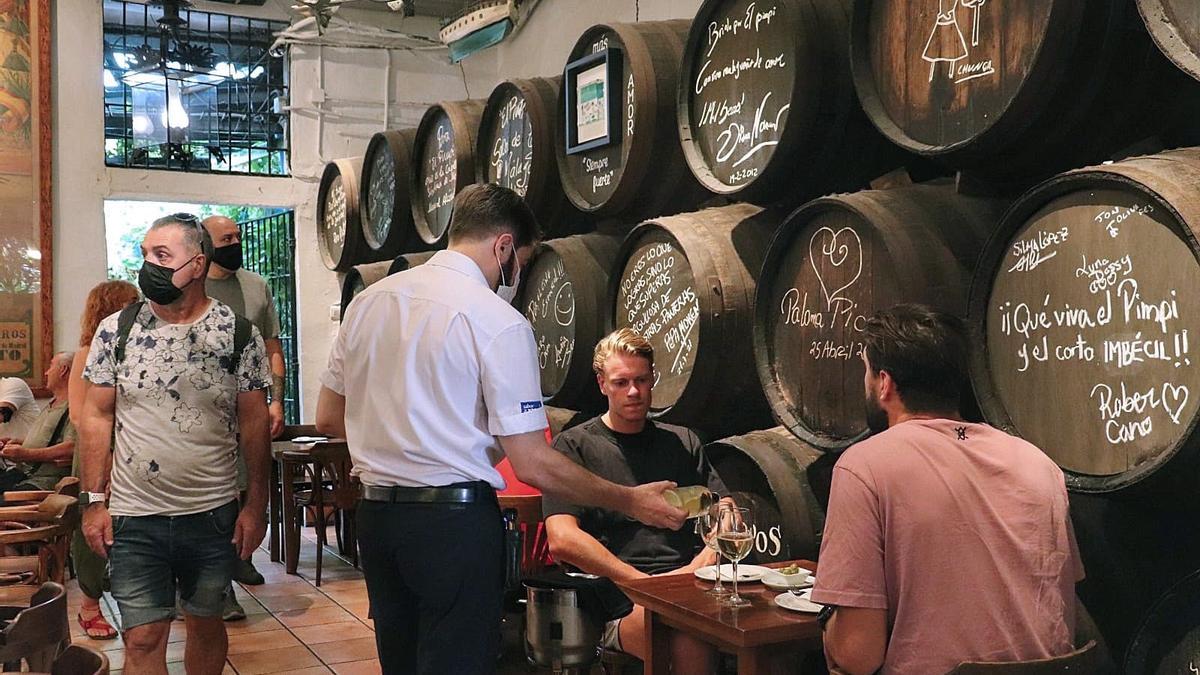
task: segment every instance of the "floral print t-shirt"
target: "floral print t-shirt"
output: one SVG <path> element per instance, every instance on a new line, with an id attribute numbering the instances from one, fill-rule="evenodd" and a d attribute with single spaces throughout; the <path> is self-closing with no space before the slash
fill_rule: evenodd
<path id="1" fill-rule="evenodd" d="M 230 307 L 213 300 L 205 313 L 192 323 L 174 324 L 158 319 L 148 303 L 142 307 L 127 339 L 123 363 L 115 362 L 119 313 L 106 317 L 99 325 L 91 346 L 83 377 L 96 386 L 116 387 L 114 430 L 115 440 L 110 511 L 114 516 L 183 515 L 214 509 L 237 497 L 235 460 L 238 429 L 237 394 L 269 387 L 270 374 L 263 341 L 256 327 L 243 351 L 236 375 L 228 372 L 233 350 L 235 318 Z"/>

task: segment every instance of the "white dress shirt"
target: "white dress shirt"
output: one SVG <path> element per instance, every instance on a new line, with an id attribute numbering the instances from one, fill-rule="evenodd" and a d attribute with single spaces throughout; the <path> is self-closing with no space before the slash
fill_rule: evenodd
<path id="1" fill-rule="evenodd" d="M 368 287 L 349 305 L 320 382 L 346 399 L 346 433 L 355 473 L 366 486 L 436 486 L 481 479 L 502 490 L 506 483 L 488 459 L 489 450 L 496 454 L 496 438 L 546 429 L 533 331 L 523 315 L 491 291 L 480 268 L 470 258 L 455 251 L 439 251 L 425 264 L 388 277 Z"/>

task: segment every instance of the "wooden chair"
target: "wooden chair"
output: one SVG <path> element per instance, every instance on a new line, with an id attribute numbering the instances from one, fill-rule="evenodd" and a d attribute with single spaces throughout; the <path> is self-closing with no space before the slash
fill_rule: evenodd
<path id="1" fill-rule="evenodd" d="M 0 506 L 0 518 L 5 511 L 23 508 L 35 508 L 47 497 L 53 494 L 65 495 L 78 498 L 80 490 L 78 477 L 68 476 L 58 480 L 53 490 L 7 491 L 3 493 L 3 506 Z"/>
<path id="2" fill-rule="evenodd" d="M 15 555 L 0 556 L 0 583 L 38 584 L 49 581 L 64 583 L 69 551 L 70 540 L 79 521 L 78 503 L 76 498 L 63 494 L 50 494 L 34 508 L 0 512 L 0 548 L 6 551 L 16 551 Z M 4 593 L 2 597 L 9 602 L 33 595 L 33 590 L 23 589 L 17 592 Z"/>
<path id="3" fill-rule="evenodd" d="M 110 665 L 106 654 L 83 645 L 71 644 L 55 661 L 49 675 L 109 675 Z"/>
<path id="4" fill-rule="evenodd" d="M 522 535 L 522 573 L 526 576 L 544 571 L 548 543 L 544 530 L 542 511 L 542 497 L 538 495 L 497 495 L 501 512 L 511 508 L 517 512 L 517 519 Z"/>
<path id="5" fill-rule="evenodd" d="M 1052 675 L 1069 674 L 1090 675 L 1100 670 L 1100 655 L 1095 641 L 1089 641 L 1083 646 L 1068 654 L 1055 658 L 1017 662 L 963 662 L 951 671 L 949 675 Z"/>
<path id="6" fill-rule="evenodd" d="M 8 622 L 0 632 L 0 661 L 6 670 L 21 670 L 21 660 L 27 664 L 29 671 L 50 672 L 54 663 L 70 643 L 70 631 L 68 622 L 66 592 L 62 585 L 48 581 L 36 590 L 26 607 L 14 606 L 0 606 L 0 619 Z"/>
<path id="7" fill-rule="evenodd" d="M 344 554 L 349 550 L 354 566 L 358 567 L 357 537 L 355 519 L 355 511 L 360 489 L 350 475 L 352 464 L 346 442 L 316 443 L 310 450 L 301 453 L 307 460 L 302 466 L 311 488 L 295 491 L 294 498 L 297 513 L 309 506 L 314 514 L 317 539 L 316 576 L 315 585 L 319 587 L 321 583 L 323 548 L 327 544 L 326 533 L 327 520 L 326 507 L 333 507 L 336 518 L 335 534 L 339 551 Z M 297 514 L 290 524 L 294 540 L 299 541 L 301 517 Z"/>

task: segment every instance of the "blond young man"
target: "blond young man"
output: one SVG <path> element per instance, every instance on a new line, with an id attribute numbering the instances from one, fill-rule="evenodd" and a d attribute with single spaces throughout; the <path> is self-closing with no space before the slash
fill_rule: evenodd
<path id="1" fill-rule="evenodd" d="M 708 465 L 700 440 L 691 429 L 648 421 L 654 379 L 653 348 L 644 337 L 625 327 L 605 337 L 595 348 L 593 366 L 601 392 L 608 398 L 608 411 L 557 436 L 555 448 L 588 470 L 618 484 L 634 485 L 642 482 L 667 480 L 682 485 L 706 485 L 721 493 L 725 489 Z M 605 509 L 583 507 L 548 497 L 543 500 L 549 546 L 555 560 L 616 581 L 643 578 L 653 575 L 687 573 L 716 562 L 716 557 L 688 527 L 675 531 L 642 525 Z M 635 605 L 633 613 L 606 626 L 603 645 L 644 659 L 647 648 L 644 639 L 645 609 Z M 673 633 L 671 645 L 672 671 L 682 673 L 715 672 L 715 650 L 705 643 L 680 632 Z"/>

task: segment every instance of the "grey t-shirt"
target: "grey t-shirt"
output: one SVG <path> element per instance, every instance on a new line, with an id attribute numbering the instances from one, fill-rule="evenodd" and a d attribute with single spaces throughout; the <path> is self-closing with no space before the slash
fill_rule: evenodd
<path id="1" fill-rule="evenodd" d="M 225 279 L 207 278 L 205 287 L 208 295 L 231 308 L 235 314 L 246 318 L 257 327 L 264 340 L 278 338 L 280 334 L 280 320 L 269 288 L 264 278 L 257 274 L 244 269 L 240 269 Z"/>
<path id="2" fill-rule="evenodd" d="M 235 316 L 231 308 L 214 300 L 202 316 L 190 324 L 170 324 L 156 317 L 148 303 L 142 308 L 131 330 L 122 364 L 115 363 L 118 313 L 101 321 L 91 346 L 83 377 L 97 386 L 116 386 L 115 437 L 110 512 L 116 516 L 183 515 L 205 511 L 223 505 L 237 496 L 234 457 L 237 447 L 238 418 L 237 393 L 268 388 L 270 378 L 263 341 L 256 327 L 242 354 L 236 376 L 226 369 L 233 350 Z"/>

